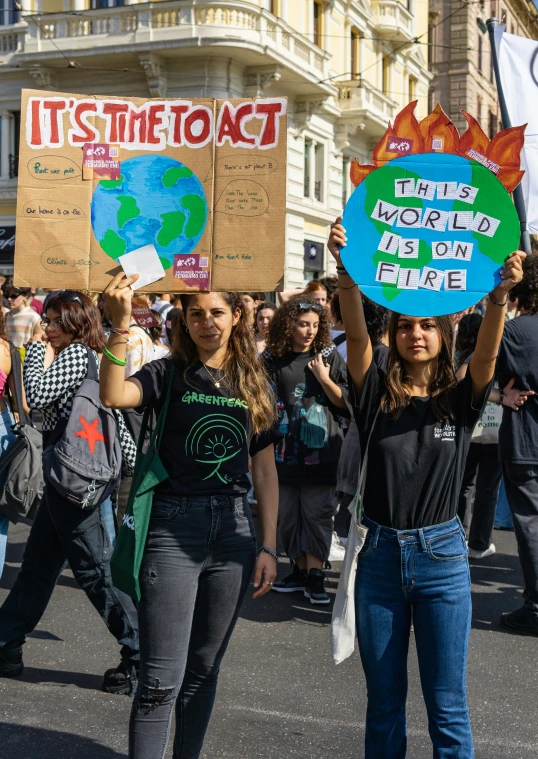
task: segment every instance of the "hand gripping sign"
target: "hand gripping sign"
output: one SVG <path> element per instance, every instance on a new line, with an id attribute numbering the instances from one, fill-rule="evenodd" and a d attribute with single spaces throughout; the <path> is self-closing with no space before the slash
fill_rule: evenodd
<path id="1" fill-rule="evenodd" d="M 520 158 L 524 127 L 503 130 L 490 141 L 474 118 L 464 112 L 469 128 L 461 137 L 439 105 L 420 123 L 414 117 L 414 101 L 398 115 L 374 150 L 373 165 L 360 166 L 355 159 L 351 167 L 351 179 L 356 188 L 347 202 L 342 223 L 346 229 L 347 245 L 342 251 L 342 261 L 351 276 L 369 298 L 392 310 L 415 316 L 434 316 L 462 311 L 480 300 L 500 282 L 500 271 L 507 256 L 519 247 L 520 231 L 519 219 L 509 193 L 521 182 Z"/>

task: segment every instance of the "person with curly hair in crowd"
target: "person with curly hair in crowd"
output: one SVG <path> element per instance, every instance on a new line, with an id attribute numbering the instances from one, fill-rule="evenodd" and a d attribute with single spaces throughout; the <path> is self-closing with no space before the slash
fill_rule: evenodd
<path id="1" fill-rule="evenodd" d="M 512 632 L 538 636 L 538 395 L 531 395 L 525 403 L 520 403 L 520 410 L 505 409 L 499 432 L 499 453 L 503 468 L 503 475 L 508 502 L 510 506 L 524 580 L 523 607 L 501 615 L 501 625 Z M 538 255 L 531 255 L 523 263 L 523 280 L 510 291 L 509 299 L 518 306 L 520 315 L 506 322 L 497 361 L 496 374 L 499 385 L 502 389 L 514 377 L 516 388 L 538 392 Z"/>
<path id="2" fill-rule="evenodd" d="M 336 472 L 344 435 L 341 416 L 349 416 L 346 405 L 346 366 L 330 338 L 329 312 L 323 305 L 302 295 L 289 300 L 276 313 L 271 323 L 264 360 L 275 390 L 280 428 L 283 438 L 274 449 L 279 482 L 279 522 L 281 539 L 292 565 L 292 572 L 273 586 L 274 590 L 285 593 L 303 592 L 312 604 L 328 604 L 330 599 L 325 589 L 324 563 L 328 560 L 331 544 L 333 520 L 336 509 Z"/>

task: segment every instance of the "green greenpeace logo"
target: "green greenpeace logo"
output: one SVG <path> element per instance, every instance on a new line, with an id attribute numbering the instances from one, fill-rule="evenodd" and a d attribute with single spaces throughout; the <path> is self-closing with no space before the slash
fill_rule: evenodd
<path id="1" fill-rule="evenodd" d="M 188 456 L 192 456 L 197 462 L 211 467 L 210 473 L 202 479 L 207 480 L 216 475 L 224 484 L 232 481 L 228 475 L 219 473 L 223 463 L 237 456 L 247 442 L 247 434 L 244 426 L 235 420 L 223 414 L 211 414 L 203 417 L 194 424 L 187 437 L 185 445 L 185 451 Z"/>

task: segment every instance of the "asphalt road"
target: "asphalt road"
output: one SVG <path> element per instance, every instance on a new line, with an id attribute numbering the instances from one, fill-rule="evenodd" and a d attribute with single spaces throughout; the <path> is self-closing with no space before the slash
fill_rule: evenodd
<path id="1" fill-rule="evenodd" d="M 330 608 L 315 608 L 299 595 L 272 595 L 246 604 L 229 649 L 222 672 L 218 698 L 202 759 L 333 759 L 360 759 L 363 755 L 365 696 L 364 681 L 357 654 L 336 669 L 330 658 L 329 641 Z M 120 759 L 125 757 L 130 699 L 99 692 L 103 670 L 118 663 L 117 645 L 67 570 L 61 577 L 48 610 L 24 648 L 25 670 L 21 679 L 0 681 L 0 759 Z M 538 639 L 503 633 L 497 622 L 501 611 L 516 608 L 520 603 L 521 578 L 513 533 L 495 532 L 498 554 L 472 567 L 474 609 L 468 672 L 469 695 L 477 759 L 535 759 L 538 755 Z M 409 732 L 409 759 L 429 759 L 432 755 L 421 696 L 415 654 L 410 655 Z M 28 527 L 20 524 L 10 531 L 6 566 L 0 586 L 1 601 L 17 575 Z M 337 572 L 329 572 L 331 592 L 336 588 Z"/>

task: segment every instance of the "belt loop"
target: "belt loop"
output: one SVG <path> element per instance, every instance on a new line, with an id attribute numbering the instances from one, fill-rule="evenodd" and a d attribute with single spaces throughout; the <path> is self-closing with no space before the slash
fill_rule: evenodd
<path id="1" fill-rule="evenodd" d="M 372 542 L 373 548 L 377 548 L 378 539 L 380 534 L 381 528 L 382 527 L 378 524 L 376 528 L 374 537 Z"/>
<path id="2" fill-rule="evenodd" d="M 424 552 L 428 551 L 427 550 L 426 540 L 425 540 L 423 528 L 418 528 L 418 533 L 421 545 Z"/>

